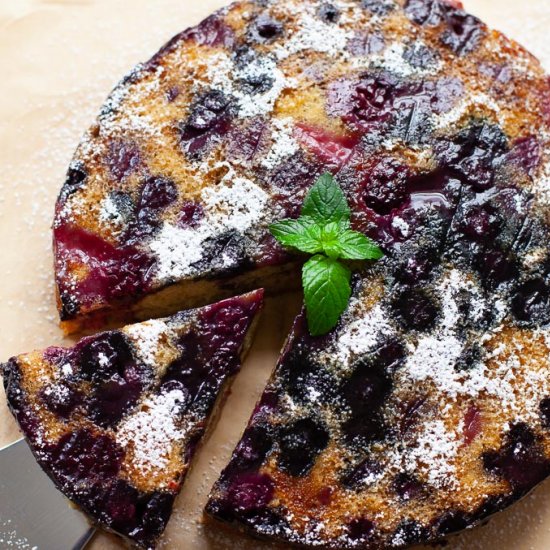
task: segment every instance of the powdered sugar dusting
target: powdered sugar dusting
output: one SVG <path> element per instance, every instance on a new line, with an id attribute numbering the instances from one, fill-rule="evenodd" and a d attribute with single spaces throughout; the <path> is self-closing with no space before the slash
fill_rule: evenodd
<path id="1" fill-rule="evenodd" d="M 123 420 L 116 434 L 116 441 L 125 449 L 130 448 L 133 456 L 132 465 L 146 476 L 149 472 L 162 470 L 168 463 L 173 446 L 183 440 L 186 432 L 179 422 L 179 415 L 188 398 L 182 390 L 178 389 L 151 397 L 143 402 L 139 411 Z"/>
<path id="2" fill-rule="evenodd" d="M 449 429 L 441 419 L 424 423 L 416 437 L 415 443 L 407 448 L 404 457 L 404 470 L 413 473 L 422 472 L 432 486 L 441 488 L 457 485 L 453 463 L 461 443 L 457 436 L 455 431 Z"/>
<path id="3" fill-rule="evenodd" d="M 11 525 L 11 520 L 2 518 L 0 520 L 0 544 L 4 549 L 27 550 L 38 550 L 38 547 L 30 544 L 28 539 L 20 535 Z"/>
<path id="4" fill-rule="evenodd" d="M 371 55 L 363 57 L 357 57 L 352 60 L 352 66 L 357 68 L 362 67 L 381 68 L 394 74 L 404 77 L 433 75 L 437 73 L 442 65 L 441 61 L 435 62 L 431 65 L 425 68 L 414 66 L 405 58 L 405 54 L 407 46 L 403 43 L 399 42 L 393 42 L 386 47 L 380 55 Z M 413 47 L 417 48 L 426 47 L 420 41 L 415 43 Z"/>
<path id="5" fill-rule="evenodd" d="M 349 365 L 353 357 L 370 352 L 384 335 L 390 334 L 393 330 L 390 325 L 389 319 L 381 306 L 377 304 L 368 312 L 360 318 L 351 321 L 346 327 L 343 333 L 338 336 L 338 340 L 335 344 L 336 350 L 336 356 L 339 362 L 344 365 Z M 349 310 L 352 317 L 354 312 L 361 305 L 354 300 L 350 304 Z"/>
<path id="6" fill-rule="evenodd" d="M 539 204 L 546 207 L 550 206 L 550 160 L 547 160 L 542 167 L 538 176 L 534 179 L 533 188 L 533 193 L 535 201 Z"/>
<path id="7" fill-rule="evenodd" d="M 210 218 L 209 224 L 215 227 L 217 226 L 219 231 L 229 229 L 244 231 L 260 220 L 268 199 L 267 193 L 249 179 L 238 177 L 234 179 L 228 177 L 217 188 L 205 188 L 201 196 Z"/>
<path id="8" fill-rule="evenodd" d="M 298 30 L 285 42 L 284 46 L 277 46 L 275 50 L 276 57 L 281 60 L 285 59 L 291 55 L 307 50 L 311 50 L 329 55 L 332 57 L 347 57 L 346 47 L 348 42 L 353 36 L 351 32 L 346 30 L 339 26 L 334 26 L 326 23 L 308 13 L 303 13 L 299 19 L 298 24 Z"/>
<path id="9" fill-rule="evenodd" d="M 456 107 L 449 111 L 435 117 L 435 126 L 439 129 L 446 129 L 458 123 L 465 117 L 469 116 L 478 109 L 491 113 L 501 125 L 505 125 L 506 119 L 506 115 L 496 101 L 491 97 L 483 92 L 478 91 L 465 94 L 463 98 Z"/>
<path id="10" fill-rule="evenodd" d="M 273 142 L 270 150 L 262 161 L 262 165 L 269 169 L 276 167 L 281 161 L 295 153 L 298 149 L 298 144 L 295 138 L 293 137 L 294 125 L 293 119 L 287 118 L 282 119 L 274 119 L 273 123 L 272 140 Z"/>
<path id="11" fill-rule="evenodd" d="M 99 213 L 99 220 L 104 224 L 109 227 L 115 226 L 116 227 L 120 227 L 124 220 L 122 215 L 117 206 L 110 195 L 108 195 L 100 202 Z"/>
<path id="12" fill-rule="evenodd" d="M 205 250 L 205 241 L 230 230 L 237 231 L 242 234 L 256 227 L 263 218 L 269 196 L 256 184 L 246 178 L 236 177 L 231 170 L 217 187 L 203 189 L 201 197 L 205 211 L 205 218 L 197 228 L 181 228 L 165 221 L 160 232 L 148 246 L 158 259 L 157 279 L 164 281 L 193 274 L 195 268 L 192 266 L 202 258 Z M 234 258 L 227 258 L 224 267 L 230 267 L 230 262 L 238 260 Z"/>
<path id="13" fill-rule="evenodd" d="M 279 68 L 275 59 L 269 56 L 254 58 L 242 67 L 237 67 L 231 57 L 225 53 L 216 53 L 209 58 L 206 70 L 207 81 L 208 85 L 234 98 L 238 107 L 239 116 L 247 118 L 269 113 L 273 110 L 274 106 L 282 91 L 296 85 L 293 79 L 287 78 Z M 243 90 L 237 83 L 242 82 L 253 81 L 257 82 L 264 79 L 271 82 L 268 90 L 251 94 Z"/>
<path id="14" fill-rule="evenodd" d="M 152 320 L 146 322 L 126 327 L 124 331 L 131 340 L 134 345 L 135 351 L 138 357 L 146 364 L 152 367 L 157 366 L 157 360 L 158 348 L 163 336 L 170 337 L 171 331 L 165 322 L 161 320 Z"/>
<path id="15" fill-rule="evenodd" d="M 154 240 L 149 245 L 150 249 L 157 258 L 158 266 L 156 274 L 156 278 L 161 282 L 170 280 L 192 272 L 191 266 L 200 260 L 203 254 L 202 245 L 203 241 L 208 238 L 209 232 L 203 227 L 201 231 L 187 228 L 180 228 L 165 221 L 161 230 Z"/>

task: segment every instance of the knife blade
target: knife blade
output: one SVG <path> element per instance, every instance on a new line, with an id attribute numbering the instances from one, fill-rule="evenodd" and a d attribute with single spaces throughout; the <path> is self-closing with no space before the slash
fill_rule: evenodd
<path id="1" fill-rule="evenodd" d="M 55 486 L 38 464 L 25 440 L 21 439 L 0 450 L 0 548 L 15 548 L 39 550 L 80 550 L 84 548 L 95 532 L 95 528 L 91 526 L 84 514 L 72 506 L 69 501 Z"/>

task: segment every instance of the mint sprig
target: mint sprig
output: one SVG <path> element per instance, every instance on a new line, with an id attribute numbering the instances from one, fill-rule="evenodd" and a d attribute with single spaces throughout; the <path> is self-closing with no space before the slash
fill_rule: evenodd
<path id="1" fill-rule="evenodd" d="M 309 331 L 314 336 L 325 334 L 335 326 L 348 304 L 351 293 L 351 268 L 340 260 L 377 260 L 383 256 L 381 249 L 370 239 L 363 234 L 350 229 L 350 209 L 342 190 L 331 174 L 327 173 L 320 177 L 305 198 L 299 219 L 285 219 L 271 225 L 270 230 L 274 237 L 285 246 L 313 256 L 304 265 L 302 271 L 302 280 Z"/>

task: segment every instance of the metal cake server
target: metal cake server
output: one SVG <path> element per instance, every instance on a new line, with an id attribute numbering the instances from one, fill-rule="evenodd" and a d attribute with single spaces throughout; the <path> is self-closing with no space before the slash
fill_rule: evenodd
<path id="1" fill-rule="evenodd" d="M 24 439 L 20 439 L 14 443 L 0 449 L 0 548 L 13 547 L 24 549 L 49 550 L 79 550 L 84 548 L 95 532 L 83 513 L 72 507 L 68 499 L 56 489 L 53 483 L 41 469 Z"/>

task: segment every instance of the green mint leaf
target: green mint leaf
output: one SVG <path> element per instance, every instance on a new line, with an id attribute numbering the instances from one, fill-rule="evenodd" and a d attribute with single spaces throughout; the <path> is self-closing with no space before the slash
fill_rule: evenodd
<path id="1" fill-rule="evenodd" d="M 302 215 L 313 218 L 317 223 L 326 224 L 332 222 L 341 223 L 343 228 L 348 226 L 350 217 L 350 210 L 343 192 L 338 184 L 330 173 L 326 173 L 319 177 L 316 182 L 305 197 L 302 209 Z"/>
<path id="2" fill-rule="evenodd" d="M 337 240 L 338 258 L 354 260 L 377 260 L 383 257 L 383 252 L 373 241 L 361 233 L 351 230 L 347 230 L 340 233 Z"/>
<path id="3" fill-rule="evenodd" d="M 275 223 L 270 226 L 270 230 L 272 234 L 279 242 L 285 246 L 295 248 L 300 251 L 306 253 L 313 254 L 323 251 L 321 240 L 321 228 L 311 218 L 305 217 L 301 217 L 298 219 L 286 219 Z"/>
<path id="4" fill-rule="evenodd" d="M 302 279 L 308 324 L 311 335 L 316 336 L 324 334 L 331 330 L 337 323 L 341 315 L 347 307 L 351 293 L 350 281 L 351 277 L 351 271 L 345 265 L 319 254 L 309 259 L 303 266 Z"/>
<path id="5" fill-rule="evenodd" d="M 336 259 L 340 257 L 341 251 L 340 253 L 339 237 L 342 232 L 342 229 L 339 223 L 335 222 L 331 222 L 322 227 L 321 232 L 321 236 L 322 250 L 329 258 Z"/>

